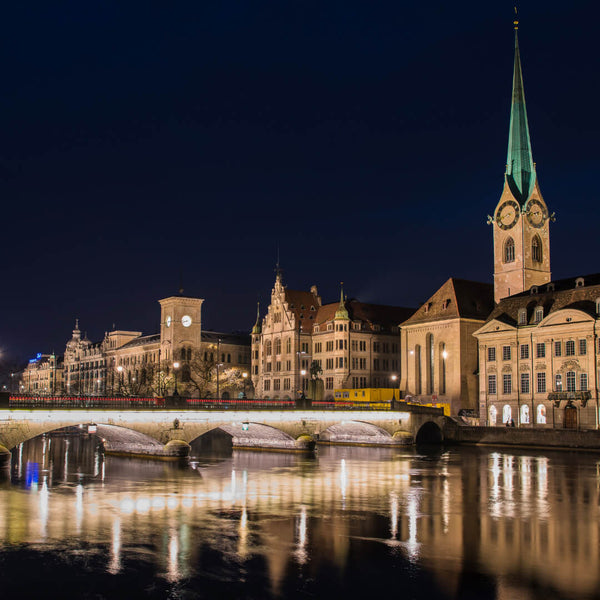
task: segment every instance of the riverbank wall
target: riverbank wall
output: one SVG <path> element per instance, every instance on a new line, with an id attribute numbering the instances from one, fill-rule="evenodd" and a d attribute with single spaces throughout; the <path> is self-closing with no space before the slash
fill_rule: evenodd
<path id="1" fill-rule="evenodd" d="M 506 446 L 537 447 L 569 449 L 582 449 L 600 452 L 600 431 L 594 430 L 574 430 L 492 427 L 470 426 L 456 426 L 447 428 L 444 432 L 445 441 L 449 443 L 483 445 Z"/>

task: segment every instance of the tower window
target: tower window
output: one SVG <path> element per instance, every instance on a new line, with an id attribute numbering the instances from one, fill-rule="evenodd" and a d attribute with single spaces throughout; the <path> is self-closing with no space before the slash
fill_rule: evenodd
<path id="1" fill-rule="evenodd" d="M 542 245 L 541 240 L 538 235 L 535 235 L 532 241 L 532 261 L 541 263 L 543 258 L 542 249 Z"/>
<path id="2" fill-rule="evenodd" d="M 509 237 L 506 241 L 504 247 L 504 262 L 506 263 L 515 262 L 515 246 L 513 238 Z"/>

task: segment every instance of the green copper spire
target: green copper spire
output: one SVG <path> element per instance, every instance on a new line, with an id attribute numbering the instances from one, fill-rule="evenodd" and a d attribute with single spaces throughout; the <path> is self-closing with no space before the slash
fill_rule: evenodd
<path id="1" fill-rule="evenodd" d="M 341 282 L 340 303 L 334 317 L 335 320 L 340 319 L 349 319 L 349 317 L 346 307 L 345 309 L 345 304 L 343 290 L 343 282 Z"/>
<path id="2" fill-rule="evenodd" d="M 252 329 L 252 334 L 261 334 L 262 332 L 262 328 L 260 320 L 260 303 L 257 303 L 257 315 L 256 322 Z"/>
<path id="3" fill-rule="evenodd" d="M 513 86 L 508 147 L 506 178 L 510 188 L 515 197 L 523 206 L 526 202 L 534 189 L 536 177 L 532 154 L 524 92 L 518 38 L 518 21 L 515 17 L 514 25 L 515 31 L 515 48 Z"/>

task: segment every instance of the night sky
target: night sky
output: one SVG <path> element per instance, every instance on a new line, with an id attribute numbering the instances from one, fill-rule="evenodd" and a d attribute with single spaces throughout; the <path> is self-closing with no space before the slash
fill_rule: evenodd
<path id="1" fill-rule="evenodd" d="M 485 222 L 501 195 L 506 157 L 513 60 L 512 2 L 377 2 L 302 0 L 191 2 L 31 2 L 4 4 L 0 21 L 2 60 L 0 183 L 2 199 L 2 274 L 0 350 L 24 360 L 38 352 L 63 352 L 76 316 L 92 341 L 113 327 L 156 333 L 159 326 L 159 298 L 177 294 L 181 277 L 186 295 L 205 297 L 203 328 L 248 331 L 255 319 L 257 299 L 268 305 L 278 248 L 286 284 L 303 290 L 316 283 L 325 302 L 337 299 L 342 279 L 348 296 L 369 302 L 413 307 L 425 300 L 450 276 L 492 282 L 492 229 Z M 598 2 L 522 2 L 520 9 L 520 46 L 533 151 L 543 196 L 558 218 L 550 231 L 553 278 L 600 271 L 597 206 L 600 144 Z"/>

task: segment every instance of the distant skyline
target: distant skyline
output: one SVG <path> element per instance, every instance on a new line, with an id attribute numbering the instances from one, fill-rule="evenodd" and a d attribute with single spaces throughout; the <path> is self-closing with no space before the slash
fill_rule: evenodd
<path id="1" fill-rule="evenodd" d="M 1 42 L 6 68 L 0 106 L 3 117 L 0 183 L 4 205 L 1 251 L 3 255 L 0 350 L 24 360 L 39 352 L 62 351 L 76 320 L 94 341 L 113 327 L 157 333 L 160 298 L 176 294 L 182 280 L 185 294 L 204 298 L 203 328 L 250 331 L 259 299 L 263 313 L 269 301 L 278 247 L 286 285 L 299 290 L 317 285 L 325 303 L 337 300 L 342 279 L 347 296 L 374 303 L 417 307 L 451 276 L 492 283 L 492 229 L 485 222 L 501 195 L 507 147 L 513 59 L 512 3 L 465 3 L 458 7 L 441 2 L 411 5 L 347 2 L 221 2 L 217 6 L 183 2 L 174 7 L 156 3 L 48 4 L 36 1 L 4 7 Z M 542 194 L 558 221 L 551 226 L 551 256 L 553 279 L 600 271 L 597 216 L 599 133 L 596 25 L 600 10 L 595 2 L 574 1 L 566 8 L 559 3 L 531 2 L 519 8 L 521 57 L 532 145 Z"/>

